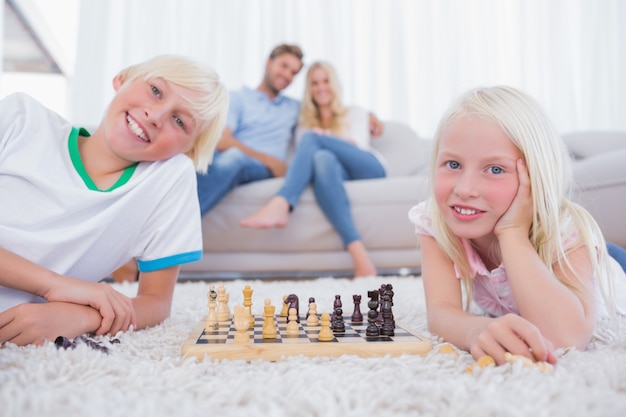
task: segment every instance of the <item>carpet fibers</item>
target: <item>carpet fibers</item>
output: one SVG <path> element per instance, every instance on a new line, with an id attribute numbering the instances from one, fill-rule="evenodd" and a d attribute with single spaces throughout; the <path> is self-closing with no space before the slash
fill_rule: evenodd
<path id="1" fill-rule="evenodd" d="M 83 344 L 66 350 L 49 343 L 41 347 L 18 347 L 10 345 L 0 349 L 0 416 L 88 416 L 92 417 L 135 416 L 371 416 L 626 416 L 626 318 L 619 319 L 618 323 L 601 323 L 589 349 L 583 352 L 573 349 L 559 352 L 559 361 L 552 374 L 517 363 L 497 367 L 477 368 L 470 374 L 464 371 L 475 362 L 468 353 L 439 353 L 440 340 L 427 334 L 422 283 L 418 276 L 353 279 L 326 278 L 299 280 L 224 281 L 232 306 L 243 302 L 243 285 L 250 284 L 253 290 L 253 313 L 261 314 L 264 298 L 270 298 L 275 305 L 288 293 L 299 295 L 301 312 L 306 311 L 308 297 L 316 297 L 319 312 L 331 312 L 334 295 L 341 294 L 346 315 L 352 312 L 352 294 L 363 294 L 362 311 L 367 312 L 366 292 L 388 282 L 394 286 L 394 317 L 406 325 L 426 334 L 433 342 L 433 351 L 425 356 L 404 355 L 399 357 L 363 358 L 348 356 L 333 358 L 288 357 L 277 362 L 197 360 L 180 356 L 181 345 L 207 311 L 207 292 L 212 282 L 182 282 L 177 284 L 171 317 L 157 327 L 117 335 L 120 344 L 110 344 L 108 338 L 96 339 L 111 349 L 107 354 Z M 114 284 L 119 291 L 132 296 L 136 291 L 136 284 Z"/>

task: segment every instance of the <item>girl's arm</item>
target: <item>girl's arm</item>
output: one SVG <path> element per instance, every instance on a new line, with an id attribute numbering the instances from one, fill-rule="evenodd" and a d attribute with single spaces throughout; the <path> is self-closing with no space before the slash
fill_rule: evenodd
<path id="1" fill-rule="evenodd" d="M 517 167 L 520 184 L 517 194 L 510 207 L 498 222 L 495 232 L 499 242 L 501 253 L 513 294 L 521 316 L 537 326 L 543 335 L 552 341 L 556 347 L 566 347 L 575 346 L 582 349 L 586 347 L 595 325 L 596 315 L 594 293 L 592 264 L 585 247 L 579 248 L 568 254 L 569 261 L 581 280 L 582 285 L 571 272 L 555 266 L 554 273 L 544 264 L 528 238 L 532 215 L 532 206 L 529 181 L 526 168 L 520 159 Z M 566 287 L 558 278 L 570 284 L 574 289 Z"/>
<path id="2" fill-rule="evenodd" d="M 521 317 L 511 314 L 496 318 L 472 315 L 464 310 L 460 283 L 456 276 L 453 265 L 432 236 L 419 235 L 422 254 L 422 276 L 424 284 L 429 331 L 460 348 L 468 351 L 477 359 L 484 355 L 491 355 L 498 365 L 505 362 L 504 356 L 506 352 L 540 360 L 557 361 L 552 353 L 550 344 L 533 324 Z"/>

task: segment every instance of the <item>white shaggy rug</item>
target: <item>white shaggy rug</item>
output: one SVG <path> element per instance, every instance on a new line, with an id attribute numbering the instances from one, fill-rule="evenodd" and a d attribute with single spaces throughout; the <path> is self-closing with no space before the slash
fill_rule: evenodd
<path id="1" fill-rule="evenodd" d="M 562 352 L 553 374 L 549 374 L 517 363 L 499 367 L 477 368 L 471 374 L 464 371 L 474 362 L 469 354 L 454 355 L 436 352 L 441 344 L 435 337 L 433 351 L 424 357 L 408 355 L 366 359 L 353 356 L 334 358 L 289 357 L 278 362 L 214 361 L 180 357 L 181 345 L 207 311 L 208 282 L 187 282 L 177 284 L 171 318 L 155 328 L 118 335 L 120 343 L 110 345 L 110 353 L 106 354 L 82 344 L 74 349 L 59 349 L 52 343 L 39 347 L 6 347 L 0 350 L 0 416 L 88 416 L 92 417 L 137 416 L 159 417 L 164 416 L 419 416 L 626 416 L 626 319 L 621 319 L 616 328 L 603 323 L 590 349 L 584 352 L 573 350 Z M 307 298 L 315 296 L 319 312 L 330 312 L 335 293 L 342 295 L 345 314 L 352 313 L 352 293 L 363 293 L 362 312 L 367 313 L 366 292 L 388 282 L 394 286 L 394 313 L 396 320 L 425 333 L 425 312 L 421 281 L 417 276 L 370 278 L 357 280 L 326 278 L 296 281 L 225 281 L 232 306 L 243 301 L 242 289 L 247 283 L 253 287 L 253 312 L 260 315 L 264 299 L 280 300 L 284 294 L 294 293 L 299 296 L 301 312 L 306 311 Z M 115 285 L 122 292 L 131 295 L 136 291 L 136 284 Z"/>

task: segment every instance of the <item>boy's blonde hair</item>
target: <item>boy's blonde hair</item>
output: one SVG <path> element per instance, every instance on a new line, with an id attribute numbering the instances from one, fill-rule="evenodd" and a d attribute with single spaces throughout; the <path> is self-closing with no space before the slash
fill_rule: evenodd
<path id="1" fill-rule="evenodd" d="M 488 88 L 479 88 L 468 91 L 453 104 L 442 118 L 436 131 L 431 164 L 431 173 L 435 168 L 435 160 L 439 149 L 441 138 L 447 126 L 453 121 L 467 117 L 483 119 L 499 126 L 522 153 L 529 175 L 533 205 L 533 219 L 529 234 L 529 239 L 539 256 L 551 271 L 558 265 L 578 279 L 578 285 L 563 283 L 575 291 L 584 291 L 584 286 L 568 261 L 566 253 L 583 246 L 587 247 L 596 278 L 601 280 L 601 288 L 605 300 L 609 300 L 611 291 L 608 276 L 608 254 L 602 232 L 593 217 L 582 207 L 572 202 L 569 198 L 573 181 L 571 159 L 560 136 L 546 114 L 532 98 L 514 88 L 502 86 Z M 463 279 L 467 293 L 466 309 L 471 299 L 471 271 L 459 239 L 455 237 L 445 223 L 432 194 L 429 208 L 437 241 L 457 267 Z M 573 246 L 564 247 L 563 236 L 578 236 Z M 568 230 L 562 230 L 564 224 L 569 224 Z M 431 184 L 431 194 L 435 185 Z M 571 216 L 572 222 L 566 221 Z"/>
<path id="2" fill-rule="evenodd" d="M 346 119 L 347 109 L 342 105 L 341 94 L 341 87 L 336 72 L 330 63 L 322 61 L 312 63 L 307 72 L 305 86 L 304 96 L 301 103 L 301 112 L 299 118 L 299 122 L 302 127 L 310 129 L 317 127 L 321 127 L 321 119 L 318 107 L 313 99 L 310 84 L 312 73 L 315 69 L 320 68 L 327 74 L 330 86 L 333 91 L 333 99 L 331 103 L 332 118 L 329 128 L 332 133 L 337 136 L 342 136 L 345 132 L 347 125 Z"/>
<path id="3" fill-rule="evenodd" d="M 203 93 L 203 98 L 195 102 L 187 99 L 195 116 L 195 121 L 202 126 L 199 135 L 195 139 L 191 148 L 186 153 L 192 160 L 198 172 L 205 173 L 212 159 L 216 145 L 221 136 L 226 121 L 229 99 L 228 90 L 220 81 L 219 75 L 212 67 L 204 65 L 187 57 L 175 55 L 160 55 L 138 64 L 127 67 L 118 74 L 125 82 L 140 78 L 146 80 L 159 78 L 186 88 Z"/>

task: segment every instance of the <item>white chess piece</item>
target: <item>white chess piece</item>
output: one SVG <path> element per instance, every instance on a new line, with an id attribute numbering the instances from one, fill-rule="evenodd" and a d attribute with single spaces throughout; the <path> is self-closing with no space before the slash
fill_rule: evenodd
<path id="1" fill-rule="evenodd" d="M 213 331 L 218 330 L 219 327 L 217 317 L 216 310 L 217 304 L 216 299 L 217 301 L 217 294 L 212 284 L 208 293 L 207 292 L 208 304 L 208 313 L 205 326 L 205 331 Z"/>
<path id="2" fill-rule="evenodd" d="M 310 327 L 318 326 L 319 324 L 319 318 L 317 315 L 317 306 L 315 302 L 309 304 L 309 315 L 306 321 L 307 326 L 312 326 Z"/>
<path id="3" fill-rule="evenodd" d="M 274 317 L 275 311 L 275 306 L 271 305 L 271 300 L 266 298 L 264 308 L 264 321 L 262 331 L 262 339 L 277 339 L 277 329 Z"/>
<path id="4" fill-rule="evenodd" d="M 231 320 L 231 315 L 230 310 L 228 306 L 229 296 L 223 284 L 220 284 L 217 289 L 218 297 L 217 319 L 220 325 L 229 325 Z"/>
<path id="5" fill-rule="evenodd" d="M 286 329 L 286 335 L 292 336 L 294 335 L 298 335 L 299 333 L 299 324 L 297 320 L 298 319 L 297 314 L 297 310 L 294 308 L 290 308 L 288 311 L 288 321 Z"/>

